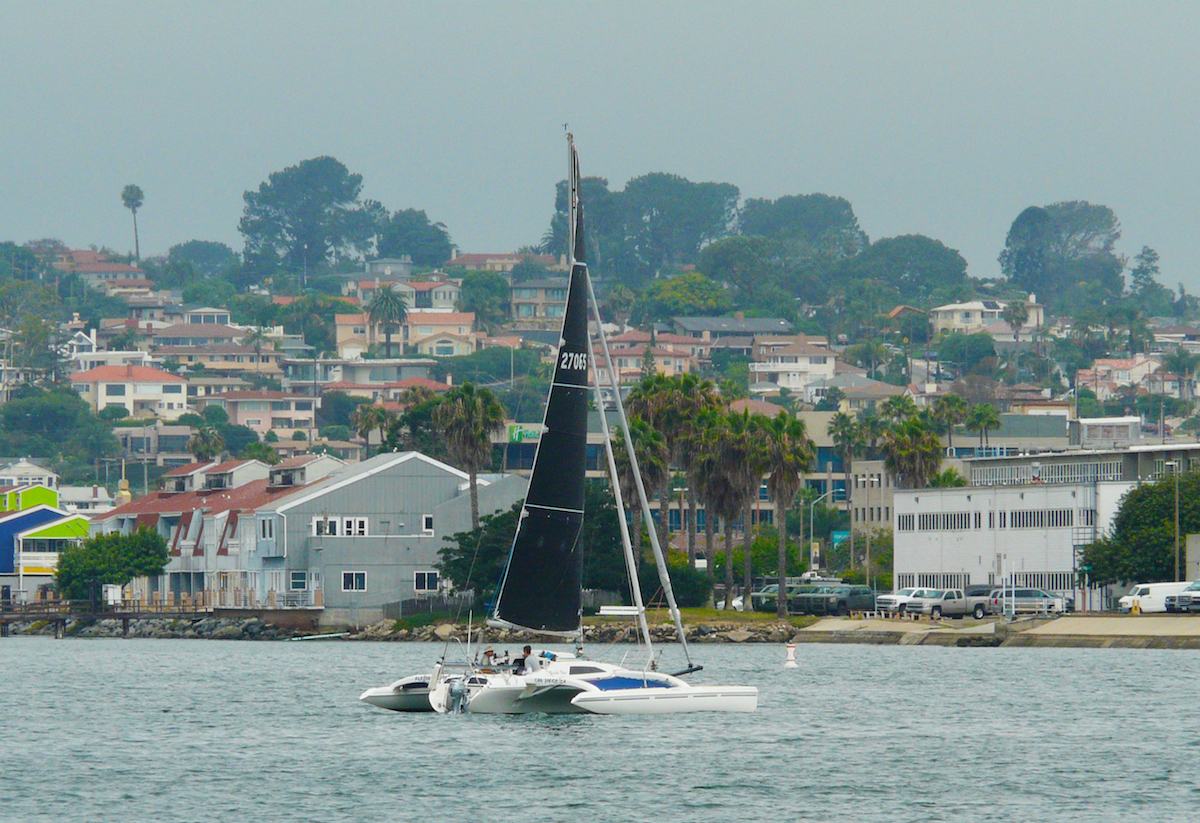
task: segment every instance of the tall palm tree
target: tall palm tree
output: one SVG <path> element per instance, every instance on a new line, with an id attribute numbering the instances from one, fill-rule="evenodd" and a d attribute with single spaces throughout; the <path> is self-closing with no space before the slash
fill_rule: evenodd
<path id="1" fill-rule="evenodd" d="M 1014 343 L 1019 343 L 1019 337 L 1021 329 L 1027 321 L 1029 316 L 1028 305 L 1023 301 L 1017 299 L 1006 304 L 1001 311 L 1001 318 L 1012 328 L 1014 335 Z"/>
<path id="2" fill-rule="evenodd" d="M 135 237 L 135 260 L 140 260 L 140 250 L 136 217 L 137 211 L 144 203 L 144 194 L 142 190 L 139 186 L 132 184 L 124 186 L 121 196 L 124 207 L 130 210 L 132 214 Z"/>
<path id="3" fill-rule="evenodd" d="M 216 429 L 206 424 L 197 429 L 187 443 L 187 449 L 195 457 L 197 462 L 208 462 L 221 453 L 225 445 L 224 440 Z"/>
<path id="4" fill-rule="evenodd" d="M 631 437 L 644 488 L 657 488 L 663 475 L 669 475 L 669 456 L 665 438 L 641 418 L 633 414 L 629 419 Z M 622 497 L 626 501 L 632 522 L 631 538 L 634 544 L 633 549 L 636 556 L 640 557 L 641 547 L 642 508 L 637 501 L 637 488 L 631 465 L 624 444 L 624 432 L 619 428 L 613 431 L 613 447 Z"/>
<path id="5" fill-rule="evenodd" d="M 677 405 L 677 382 L 672 378 L 656 374 L 649 374 L 641 379 L 631 391 L 626 403 L 627 411 L 640 417 L 651 427 L 663 434 L 668 450 L 668 463 L 673 457 L 677 428 L 675 418 Z M 671 475 L 669 471 L 663 474 L 653 488 L 659 503 L 659 518 L 656 526 L 660 545 L 667 545 L 668 520 L 667 516 L 671 500 L 670 489 Z"/>
<path id="6" fill-rule="evenodd" d="M 808 438 L 804 422 L 781 412 L 765 427 L 768 480 L 768 492 L 775 507 L 775 517 L 779 540 L 778 551 L 778 577 L 777 616 L 786 618 L 788 611 L 786 592 L 787 562 L 786 547 L 787 513 L 802 485 L 802 475 L 811 467 L 815 451 L 812 441 Z"/>
<path id="7" fill-rule="evenodd" d="M 741 413 L 730 412 L 730 432 L 727 448 L 732 451 L 738 466 L 733 481 L 741 483 L 744 491 L 742 515 L 743 525 L 743 610 L 749 610 L 753 580 L 752 547 L 754 531 L 752 527 L 752 508 L 755 501 L 759 499 L 759 491 L 768 466 L 768 456 L 765 446 L 765 430 L 769 423 L 769 419 L 760 414 L 751 414 L 746 410 Z"/>
<path id="8" fill-rule="evenodd" d="M 668 428 L 668 442 L 671 447 L 671 456 L 675 463 L 689 478 L 694 475 L 693 464 L 697 461 L 701 448 L 696 435 L 700 418 L 709 411 L 724 410 L 727 402 L 711 380 L 699 378 L 692 374 L 684 374 L 672 379 L 676 388 L 672 394 L 671 411 Z M 696 537 L 697 493 L 690 482 L 687 494 L 687 518 L 685 522 L 681 511 L 681 521 L 687 534 L 687 549 L 689 558 L 694 557 Z"/>
<path id="9" fill-rule="evenodd" d="M 385 336 L 385 357 L 391 357 L 391 334 L 400 326 L 406 322 L 408 313 L 406 304 L 402 295 L 396 291 L 395 284 L 387 283 L 379 287 L 367 307 L 367 316 L 372 327 L 382 326 Z"/>
<path id="10" fill-rule="evenodd" d="M 966 428 L 970 431 L 979 432 L 981 449 L 988 444 L 988 432 L 1000 426 L 999 414 L 996 408 L 990 404 L 977 404 L 970 409 L 966 421 Z"/>
<path id="11" fill-rule="evenodd" d="M 927 487 L 931 479 L 937 476 L 942 462 L 941 445 L 938 435 L 918 419 L 911 419 L 893 427 L 884 433 L 882 440 L 885 467 L 899 488 L 916 489 Z"/>
<path id="12" fill-rule="evenodd" d="M 846 480 L 845 486 L 847 506 L 853 514 L 853 502 L 852 459 L 866 446 L 863 430 L 854 417 L 840 411 L 831 418 L 827 428 L 827 433 L 833 441 L 835 453 L 839 456 Z M 854 562 L 853 542 L 854 532 L 852 527 L 850 531 L 851 548 L 850 555 L 852 569 Z"/>
<path id="13" fill-rule="evenodd" d="M 386 431 L 394 416 L 391 412 L 381 406 L 368 403 L 362 403 L 350 414 L 350 421 L 356 432 L 367 442 L 368 454 L 370 446 L 369 439 L 371 432 L 378 430 L 380 434 L 380 451 L 382 451 Z"/>
<path id="14" fill-rule="evenodd" d="M 245 335 L 242 341 L 242 345 L 249 346 L 255 350 L 256 356 L 256 375 L 259 374 L 261 366 L 261 354 L 263 346 L 267 340 L 266 333 L 266 329 L 260 325 L 255 327 Z"/>
<path id="15" fill-rule="evenodd" d="M 947 394 L 937 399 L 934 404 L 933 411 L 934 417 L 944 428 L 947 435 L 949 452 L 953 455 L 953 432 L 954 426 L 962 424 L 966 419 L 969 408 L 967 401 L 959 395 Z"/>
<path id="16" fill-rule="evenodd" d="M 898 394 L 888 398 L 881 404 L 880 411 L 882 417 L 892 423 L 901 423 L 916 416 L 918 412 L 915 402 L 909 394 Z"/>
<path id="17" fill-rule="evenodd" d="M 695 452 L 688 481 L 705 511 L 705 542 L 706 574 L 710 579 L 714 576 L 715 562 L 714 544 L 718 511 L 717 500 L 722 490 L 722 481 L 717 472 L 720 451 L 726 419 L 723 411 L 711 410 L 699 416 L 694 430 Z"/>
<path id="18" fill-rule="evenodd" d="M 472 383 L 465 383 L 446 393 L 435 412 L 435 419 L 442 429 L 451 458 L 465 467 L 469 475 L 471 501 L 472 527 L 478 529 L 479 521 L 477 477 L 479 470 L 490 464 L 492 452 L 491 436 L 503 430 L 505 417 L 504 408 L 488 388 L 477 389 Z"/>

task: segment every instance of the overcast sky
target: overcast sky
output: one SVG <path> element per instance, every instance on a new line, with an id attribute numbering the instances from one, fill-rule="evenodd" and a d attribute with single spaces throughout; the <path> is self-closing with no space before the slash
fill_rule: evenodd
<path id="1" fill-rule="evenodd" d="M 364 177 L 364 194 L 393 210 L 416 207 L 445 224 L 463 252 L 506 252 L 538 241 L 552 214 L 554 182 L 565 176 L 564 121 L 576 135 L 584 175 L 605 176 L 615 190 L 653 170 L 736 184 L 745 198 L 821 192 L 848 198 L 870 238 L 925 233 L 962 252 L 974 277 L 993 276 L 1010 222 L 1024 207 L 1080 198 L 1113 207 L 1124 228 L 1120 249 L 1130 257 L 1147 244 L 1161 253 L 1164 284 L 1200 293 L 1200 156 L 1196 141 L 1200 108 L 1200 3 L 1094 3 L 515 2 L 511 3 L 277 3 L 0 2 L 0 241 L 58 237 L 69 245 L 132 248 L 132 229 L 119 192 L 129 182 L 146 192 L 139 224 L 143 256 L 191 239 L 219 240 L 240 251 L 241 196 L 278 170 L 315 156 L 330 154 Z"/>

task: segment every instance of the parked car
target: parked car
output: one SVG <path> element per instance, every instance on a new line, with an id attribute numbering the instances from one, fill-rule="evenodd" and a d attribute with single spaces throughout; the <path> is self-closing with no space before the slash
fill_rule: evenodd
<path id="1" fill-rule="evenodd" d="M 1168 594 L 1165 598 L 1166 611 L 1187 613 L 1192 612 L 1200 612 L 1200 580 L 1192 583 L 1177 594 Z"/>
<path id="2" fill-rule="evenodd" d="M 1177 595 L 1189 586 L 1191 582 L 1162 582 L 1160 583 L 1139 583 L 1134 586 L 1129 593 L 1118 600 L 1118 607 L 1121 612 L 1130 612 L 1136 603 L 1140 613 L 1161 613 L 1167 611 L 1165 598 L 1169 595 Z"/>
<path id="3" fill-rule="evenodd" d="M 918 596 L 922 589 L 911 587 L 906 587 L 889 594 L 879 595 L 876 599 L 876 605 L 879 610 L 895 614 L 901 614 L 905 613 L 908 603 Z"/>
<path id="4" fill-rule="evenodd" d="M 1001 614 L 1010 609 L 1016 613 L 1030 613 L 1063 614 L 1066 609 L 1066 602 L 1063 597 L 1048 593 L 1041 589 L 1025 588 L 994 589 L 989 598 L 993 613 Z"/>
<path id="5" fill-rule="evenodd" d="M 794 605 L 799 606 L 800 613 L 815 614 L 845 615 L 852 611 L 873 611 L 876 606 L 874 592 L 866 585 L 834 585 L 816 587 L 817 591 L 809 592 L 799 596 L 792 601 Z"/>
<path id="6" fill-rule="evenodd" d="M 968 597 L 961 589 L 947 589 L 943 590 L 927 590 L 908 604 L 908 612 L 927 614 L 936 619 L 943 616 L 961 618 L 971 614 L 977 619 L 982 619 L 988 611 L 988 598 L 987 594 Z"/>
<path id="7" fill-rule="evenodd" d="M 770 584 L 751 594 L 751 604 L 754 611 L 773 613 L 777 611 L 777 602 L 778 584 Z M 801 584 L 787 584 L 785 591 L 785 598 L 790 602 L 792 596 L 801 588 Z"/>

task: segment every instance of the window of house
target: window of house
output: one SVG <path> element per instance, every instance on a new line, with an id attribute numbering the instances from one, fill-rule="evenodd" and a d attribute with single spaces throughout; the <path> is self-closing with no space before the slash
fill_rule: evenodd
<path id="1" fill-rule="evenodd" d="M 443 344 L 438 345 L 435 349 L 435 356 L 454 356 L 454 349 L 452 344 Z"/>
<path id="2" fill-rule="evenodd" d="M 269 540 L 273 540 L 275 536 L 274 520 L 269 518 L 259 520 L 259 535 L 262 539 Z"/>
<path id="3" fill-rule="evenodd" d="M 183 390 L 183 384 L 165 384 L 162 388 L 162 392 L 165 394 L 182 394 Z"/>
<path id="4" fill-rule="evenodd" d="M 433 515 L 423 515 L 422 520 L 422 528 L 425 533 L 430 534 L 434 533 L 434 520 Z"/>
<path id="5" fill-rule="evenodd" d="M 348 572 L 343 572 L 342 591 L 355 591 L 362 592 L 367 590 L 366 581 L 366 572 L 358 571 L 350 571 Z"/>
<path id="6" fill-rule="evenodd" d="M 367 536 L 367 518 L 363 517 L 346 517 L 343 523 L 343 532 L 344 536 Z"/>
<path id="7" fill-rule="evenodd" d="M 294 411 L 312 411 L 312 401 L 295 401 L 294 406 Z"/>
<path id="8" fill-rule="evenodd" d="M 437 591 L 438 585 L 438 572 L 414 572 L 414 588 L 419 592 L 433 592 Z"/>
<path id="9" fill-rule="evenodd" d="M 312 522 L 313 529 L 312 534 L 318 536 L 336 536 L 338 533 L 339 518 L 319 517 L 315 517 Z"/>
<path id="10" fill-rule="evenodd" d="M 108 384 L 106 387 L 106 396 L 125 396 L 126 392 L 126 386 L 123 384 Z"/>
<path id="11" fill-rule="evenodd" d="M 307 587 L 307 573 L 304 571 L 293 571 L 290 573 L 289 586 L 290 591 L 304 591 Z"/>

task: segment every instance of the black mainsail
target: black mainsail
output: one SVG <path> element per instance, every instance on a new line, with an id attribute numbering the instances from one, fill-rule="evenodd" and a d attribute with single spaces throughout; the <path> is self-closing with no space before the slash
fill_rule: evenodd
<path id="1" fill-rule="evenodd" d="M 489 624 L 553 634 L 572 635 L 579 631 L 582 560 L 578 542 L 583 516 L 589 378 L 588 293 L 582 210 L 580 203 L 578 161 L 573 142 L 569 140 L 569 229 L 570 281 L 558 351 L 541 434 L 518 527 Z"/>

